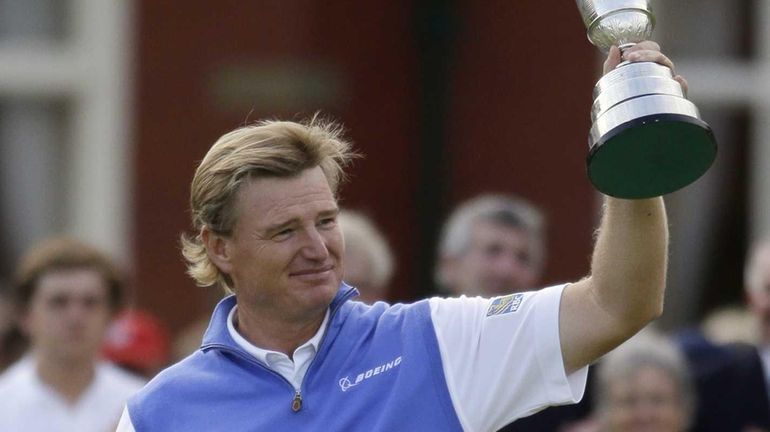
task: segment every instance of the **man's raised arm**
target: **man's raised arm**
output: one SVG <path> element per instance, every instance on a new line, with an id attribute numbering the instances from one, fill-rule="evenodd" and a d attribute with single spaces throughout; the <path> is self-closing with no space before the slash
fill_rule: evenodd
<path id="1" fill-rule="evenodd" d="M 592 273 L 588 278 L 566 287 L 563 295 L 560 312 L 560 333 L 565 369 L 570 373 L 592 362 L 633 335 L 662 312 L 667 262 L 667 222 L 662 198 L 642 200 L 623 200 L 607 198 L 603 217 L 592 259 Z"/>
<path id="2" fill-rule="evenodd" d="M 560 309 L 560 335 L 565 369 L 569 374 L 592 362 L 630 337 L 662 313 L 667 264 L 668 231 L 665 209 L 662 198 L 638 200 L 624 200 L 607 197 L 605 201 L 604 212 L 593 254 L 590 276 L 565 288 Z M 660 53 L 658 45 L 653 42 L 642 42 L 625 53 L 625 59 L 633 61 L 654 61 L 674 68 L 669 59 Z M 605 64 L 605 72 L 614 68 L 621 61 L 618 49 L 613 48 Z M 676 78 L 686 89 L 686 82 L 680 77 Z"/>

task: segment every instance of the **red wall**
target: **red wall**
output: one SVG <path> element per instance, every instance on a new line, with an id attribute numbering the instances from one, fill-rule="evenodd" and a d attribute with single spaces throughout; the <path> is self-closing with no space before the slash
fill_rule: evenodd
<path id="1" fill-rule="evenodd" d="M 278 2 L 163 2 L 139 1 L 136 49 L 134 243 L 138 304 L 162 315 L 175 331 L 203 311 L 205 295 L 185 276 L 177 236 L 190 225 L 187 201 L 192 173 L 209 146 L 222 134 L 248 121 L 268 116 L 291 118 L 321 109 L 342 121 L 365 158 L 357 162 L 342 192 L 343 205 L 363 209 L 384 228 L 398 256 L 398 269 L 392 299 L 413 298 L 417 237 L 415 184 L 417 176 L 420 121 L 418 110 L 418 51 L 415 42 L 413 12 L 410 2 L 289 0 Z M 481 2 L 457 2 L 459 19 L 448 121 L 448 205 L 485 190 L 516 192 L 542 206 L 550 218 L 551 258 L 547 281 L 577 278 L 587 271 L 595 199 L 584 174 L 590 93 L 594 78 L 594 50 L 586 40 L 576 7 L 563 1 L 517 2 L 496 0 Z M 288 64 L 290 69 L 322 64 L 330 72 L 338 92 L 313 106 L 283 105 L 259 100 L 250 106 L 223 104 L 216 85 L 224 66 Z"/>
<path id="2" fill-rule="evenodd" d="M 587 40 L 575 3 L 554 0 L 533 2 L 525 1 L 489 0 L 484 2 L 464 1 L 463 6 L 466 28 L 460 38 L 449 143 L 453 181 L 452 200 L 458 201 L 486 191 L 496 191 L 517 194 L 542 207 L 549 221 L 548 263 L 546 282 L 563 281 L 582 276 L 588 269 L 595 199 L 585 173 L 591 92 L 595 79 L 595 49 Z"/>

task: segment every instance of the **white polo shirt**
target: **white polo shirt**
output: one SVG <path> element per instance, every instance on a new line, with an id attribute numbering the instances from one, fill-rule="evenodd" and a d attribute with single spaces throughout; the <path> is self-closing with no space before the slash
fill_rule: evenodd
<path id="1" fill-rule="evenodd" d="M 36 362 L 31 356 L 27 356 L 12 366 L 0 376 L 0 431 L 9 432 L 103 432 L 115 428 L 126 400 L 144 385 L 144 381 L 108 363 L 101 362 L 96 365 L 95 374 L 91 383 L 75 404 L 70 404 L 54 390 L 40 380 L 36 368 Z"/>
<path id="2" fill-rule="evenodd" d="M 551 405 L 574 403 L 582 399 L 587 377 L 587 367 L 567 376 L 564 370 L 560 344 L 559 325 L 559 308 L 564 284 L 537 291 L 487 299 L 479 297 L 431 298 L 429 302 L 448 389 L 460 421 L 465 431 L 495 431 L 516 419 L 529 415 Z M 328 313 L 315 336 L 295 351 L 293 363 L 285 354 L 267 351 L 254 346 L 239 335 L 232 324 L 233 312 L 228 318 L 228 328 L 235 341 L 259 360 L 283 376 L 297 388 L 314 356 L 328 323 Z M 129 413 L 125 409 L 117 432 L 134 432 Z"/>
<path id="3" fill-rule="evenodd" d="M 322 323 L 314 336 L 295 350 L 291 359 L 285 354 L 280 352 L 262 349 L 252 344 L 242 337 L 236 329 L 234 323 L 237 304 L 231 311 L 228 317 L 227 324 L 228 330 L 230 335 L 239 346 L 247 352 L 254 356 L 257 360 L 282 376 L 294 386 L 295 390 L 299 390 L 303 379 L 311 362 L 314 358 L 326 329 L 330 313 L 328 308 Z"/>

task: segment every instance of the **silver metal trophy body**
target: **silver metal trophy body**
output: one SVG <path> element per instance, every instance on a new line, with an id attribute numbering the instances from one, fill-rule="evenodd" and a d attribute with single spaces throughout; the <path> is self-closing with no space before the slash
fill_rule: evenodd
<path id="1" fill-rule="evenodd" d="M 591 112 L 592 125 L 589 136 L 588 174 L 593 184 L 603 193 L 620 198 L 636 199 L 663 195 L 679 189 L 695 181 L 707 171 L 716 157 L 716 142 L 709 126 L 701 120 L 697 107 L 685 97 L 682 87 L 673 77 L 673 73 L 668 67 L 649 62 L 628 63 L 624 62 L 599 80 L 594 89 L 594 101 Z M 589 40 L 606 53 L 613 44 L 623 49 L 650 38 L 654 27 L 654 18 L 649 0 L 576 0 L 585 24 Z"/>

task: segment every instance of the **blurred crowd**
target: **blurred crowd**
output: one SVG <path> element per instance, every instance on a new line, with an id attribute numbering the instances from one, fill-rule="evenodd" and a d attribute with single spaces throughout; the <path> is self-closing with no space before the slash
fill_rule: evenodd
<path id="1" fill-rule="evenodd" d="M 52 238 L 32 247 L 18 265 L 14 278 L 1 285 L 0 305 L 0 431 L 113 431 L 129 396 L 170 363 L 197 350 L 209 319 L 208 315 L 195 318 L 187 328 L 172 337 L 162 318 L 137 308 L 128 301 L 125 275 L 104 253 L 74 238 Z M 552 407 L 505 427 L 503 431 L 605 432 L 628 431 L 682 432 L 721 431 L 751 432 L 770 431 L 770 239 L 758 239 L 747 255 L 745 270 L 745 305 L 716 310 L 698 326 L 668 334 L 650 326 L 591 366 L 588 388 L 582 402 L 575 406 Z M 547 259 L 545 215 L 535 206 L 515 196 L 483 195 L 460 204 L 447 219 L 439 239 L 434 275 L 441 295 L 491 297 L 540 288 Z M 392 276 L 397 269 L 388 242 L 370 216 L 345 208 L 337 219 L 346 241 L 345 281 L 359 290 L 358 302 L 387 301 Z M 211 309 L 225 294 L 212 289 L 209 295 Z"/>

